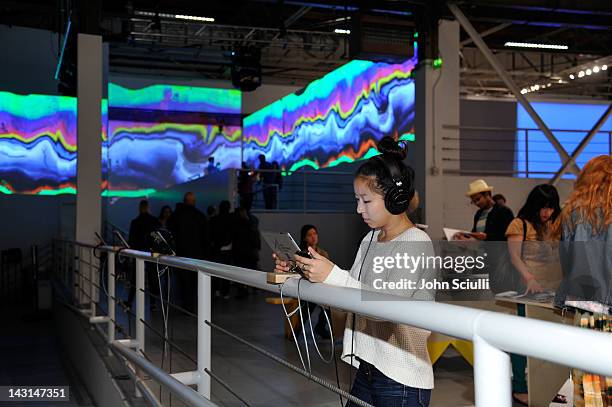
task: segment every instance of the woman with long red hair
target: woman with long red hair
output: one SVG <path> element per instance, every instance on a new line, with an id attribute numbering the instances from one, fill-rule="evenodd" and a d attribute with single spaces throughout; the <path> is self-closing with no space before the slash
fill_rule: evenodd
<path id="1" fill-rule="evenodd" d="M 603 155 L 591 159 L 583 168 L 576 182 L 575 187 L 564 207 L 560 216 L 561 238 L 560 256 L 564 277 L 555 299 L 556 305 L 565 308 L 575 308 L 575 324 L 584 328 L 612 332 L 612 157 Z M 612 379 L 572 369 L 572 378 L 574 385 L 574 406 L 612 406 Z"/>

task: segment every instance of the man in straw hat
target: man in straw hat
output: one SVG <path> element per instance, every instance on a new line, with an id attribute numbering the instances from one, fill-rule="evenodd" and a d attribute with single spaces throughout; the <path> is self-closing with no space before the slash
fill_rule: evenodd
<path id="1" fill-rule="evenodd" d="M 475 205 L 479 208 L 474 217 L 472 232 L 468 235 L 458 233 L 454 238 L 460 240 L 465 240 L 470 238 L 474 238 L 478 240 L 495 241 L 502 241 L 506 240 L 505 233 L 508 226 L 514 218 L 512 210 L 505 206 L 497 204 L 492 198 L 492 193 L 493 187 L 488 185 L 484 180 L 480 179 L 470 182 L 466 196 L 470 198 L 471 203 Z"/>

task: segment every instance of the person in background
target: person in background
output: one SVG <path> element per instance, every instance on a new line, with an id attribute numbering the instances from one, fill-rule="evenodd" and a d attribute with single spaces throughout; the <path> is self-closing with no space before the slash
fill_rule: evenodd
<path id="1" fill-rule="evenodd" d="M 276 175 L 273 167 L 270 163 L 266 161 L 265 155 L 261 154 L 259 157 L 259 163 L 260 177 L 262 184 L 262 190 L 263 192 L 265 209 L 276 209 L 277 205 L 277 186 L 275 186 L 275 181 Z"/>
<path id="2" fill-rule="evenodd" d="M 300 233 L 300 247 L 302 250 L 307 251 L 309 247 L 313 248 L 315 251 L 324 257 L 329 259 L 329 255 L 323 248 L 319 246 L 319 238 L 318 229 L 313 225 L 307 224 L 302 226 Z"/>
<path id="3" fill-rule="evenodd" d="M 168 228 L 174 237 L 176 244 L 176 252 L 178 256 L 199 259 L 204 259 L 208 258 L 210 245 L 209 228 L 208 222 L 206 217 L 196 206 L 196 195 L 192 192 L 186 192 L 182 203 L 177 204 L 176 209 L 168 221 Z M 191 311 L 195 310 L 197 294 L 197 273 L 193 272 L 182 272 L 177 275 L 180 296 L 184 307 Z"/>
<path id="4" fill-rule="evenodd" d="M 313 225 L 307 224 L 302 226 L 300 233 L 300 249 L 307 252 L 310 247 L 325 258 L 329 259 L 329 255 L 319 244 L 319 236 L 317 228 Z M 320 311 L 317 323 L 314 329 L 315 333 L 325 339 L 329 339 L 331 337 L 330 333 L 326 330 L 327 322 L 324 313 L 324 308 L 316 304 L 309 303 L 309 311 L 311 315 L 317 308 L 321 310 Z M 331 318 L 331 314 L 327 316 Z"/>
<path id="5" fill-rule="evenodd" d="M 558 245 L 559 237 L 557 219 L 561 211 L 558 191 L 553 185 L 542 184 L 535 187 L 530 193 L 525 203 L 514 220 L 510 224 L 506 231 L 507 243 L 512 263 L 521 276 L 529 293 L 535 293 L 547 290 L 556 291 L 561 281 L 562 275 L 558 257 Z"/>
<path id="6" fill-rule="evenodd" d="M 232 232 L 232 257 L 235 266 L 251 269 L 259 269 L 259 252 L 261 248 L 261 239 L 258 224 L 258 220 L 244 208 L 237 208 L 234 213 L 234 226 Z M 247 293 L 247 287 L 240 285 L 237 297 L 244 297 Z"/>
<path id="7" fill-rule="evenodd" d="M 459 233 L 454 236 L 454 239 L 461 240 L 467 240 L 471 238 L 483 241 L 506 241 L 505 233 L 508 226 L 514 218 L 512 210 L 503 205 L 496 204 L 492 197 L 491 192 L 494 188 L 487 184 L 484 180 L 480 179 L 469 184 L 469 188 L 465 195 L 470 199 L 471 203 L 478 207 L 474 217 L 472 230 L 469 236 Z"/>
<path id="8" fill-rule="evenodd" d="M 214 157 L 212 157 L 212 156 L 208 158 L 208 164 L 206 168 L 206 173 L 208 174 L 212 174 L 219 171 L 216 165 L 215 164 Z"/>
<path id="9" fill-rule="evenodd" d="M 207 208 L 207 215 L 208 219 L 210 219 L 215 216 L 217 215 L 217 210 L 215 206 L 213 205 L 209 205 Z"/>
<path id="10" fill-rule="evenodd" d="M 141 200 L 139 204 L 139 215 L 131 221 L 129 230 L 128 243 L 133 250 L 151 251 L 151 233 L 160 228 L 160 223 L 158 219 L 149 213 L 149 202 L 146 200 Z M 145 262 L 145 271 L 150 293 L 159 296 L 159 286 L 156 269 L 153 264 L 149 262 Z M 135 277 L 131 283 L 127 302 L 127 306 L 131 308 L 135 294 Z M 157 310 L 157 303 L 156 298 L 150 297 L 150 310 Z"/>
<path id="11" fill-rule="evenodd" d="M 562 278 L 558 254 L 558 245 L 559 237 L 557 219 L 561 211 L 558 192 L 554 186 L 546 184 L 536 185 L 529 194 L 525 203 L 518 213 L 517 217 L 511 222 L 506 231 L 507 243 L 510 259 L 515 269 L 519 272 L 526 287 L 526 293 L 537 293 L 546 290 L 555 291 L 558 287 Z M 513 399 L 520 404 L 528 405 L 528 389 L 525 371 L 527 364 L 527 359 L 524 355 L 511 354 L 513 374 L 512 383 Z M 525 304 L 517 304 L 517 315 L 525 317 Z M 565 397 L 559 394 L 551 401 L 555 403 L 566 403 Z"/>
<path id="12" fill-rule="evenodd" d="M 242 162 L 242 167 L 238 174 L 237 186 L 237 190 L 239 197 L 239 207 L 245 208 L 249 213 L 251 209 L 254 197 L 253 186 L 255 183 L 256 175 L 252 168 L 249 168 L 246 162 Z"/>
<path id="13" fill-rule="evenodd" d="M 497 194 L 492 197 L 493 201 L 497 204 L 506 206 L 507 204 L 506 198 L 501 194 Z"/>
<path id="14" fill-rule="evenodd" d="M 219 207 L 219 214 L 210 219 L 210 223 L 212 247 L 212 261 L 230 265 L 232 264 L 232 238 L 233 218 L 230 212 L 231 206 L 229 201 L 225 200 L 220 202 Z M 216 297 L 222 297 L 229 300 L 229 280 L 217 278 L 213 277 L 214 293 Z"/>
<path id="15" fill-rule="evenodd" d="M 612 327 L 612 156 L 602 155 L 593 158 L 585 164 L 576 181 L 573 191 L 564 206 L 560 216 L 561 242 L 560 254 L 563 278 L 555 298 L 555 305 L 562 308 L 571 308 L 575 309 L 574 324 L 579 327 L 611 333 Z M 600 406 L 607 407 L 612 406 L 612 378 L 573 369 L 571 377 L 574 385 L 574 405 L 588 407 Z M 594 356 L 601 351 L 610 351 L 593 349 Z"/>
<path id="16" fill-rule="evenodd" d="M 168 220 L 172 214 L 172 210 L 170 206 L 166 205 L 165 205 L 161 208 L 160 213 L 158 219 L 160 224 L 162 228 L 167 228 L 167 222 Z"/>

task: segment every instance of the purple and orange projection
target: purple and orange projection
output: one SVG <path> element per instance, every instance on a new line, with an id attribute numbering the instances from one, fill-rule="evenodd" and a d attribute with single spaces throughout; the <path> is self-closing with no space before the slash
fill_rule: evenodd
<path id="1" fill-rule="evenodd" d="M 302 93 L 289 95 L 245 118 L 243 125 L 245 144 L 244 159 L 251 163 L 256 162 L 259 155 L 264 154 L 269 162 L 276 161 L 286 170 L 294 170 L 306 166 L 316 169 L 335 166 L 342 163 L 370 157 L 376 153 L 375 147 L 378 140 L 387 135 L 400 139 L 414 140 L 415 91 L 412 73 L 417 59 L 411 59 L 401 64 L 378 63 L 367 61 L 352 61 L 308 85 Z"/>

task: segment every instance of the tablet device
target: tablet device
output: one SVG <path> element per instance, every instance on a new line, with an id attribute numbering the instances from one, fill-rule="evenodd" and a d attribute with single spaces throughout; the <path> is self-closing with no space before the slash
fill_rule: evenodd
<path id="1" fill-rule="evenodd" d="M 293 261 L 295 253 L 303 257 L 311 257 L 307 252 L 303 252 L 293 238 L 288 232 L 261 232 L 264 239 L 271 248 L 273 252 L 277 254 L 279 258 L 285 261 Z"/>

